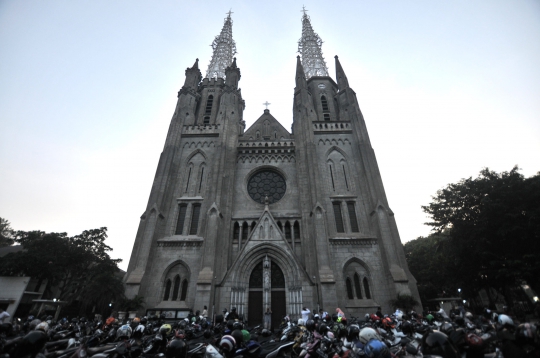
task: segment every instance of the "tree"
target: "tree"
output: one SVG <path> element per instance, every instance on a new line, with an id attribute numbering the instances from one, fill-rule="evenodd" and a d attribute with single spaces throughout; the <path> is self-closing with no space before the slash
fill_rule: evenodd
<path id="1" fill-rule="evenodd" d="M 527 179 L 518 172 L 518 168 L 514 167 L 510 172 L 497 173 L 486 168 L 480 172 L 478 178 L 464 179 L 457 183 L 451 184 L 439 191 L 430 204 L 421 208 L 430 215 L 433 220 L 426 224 L 434 227 L 434 232 L 441 233 L 446 230 L 452 247 L 455 273 L 470 290 L 477 291 L 482 288 L 494 287 L 508 296 L 508 289 L 515 286 L 525 280 L 536 290 L 540 290 L 540 259 L 540 181 L 540 173 Z"/>
<path id="2" fill-rule="evenodd" d="M 87 230 L 76 236 L 68 237 L 66 233 L 47 233 L 40 231 L 19 231 L 15 234 L 14 241 L 23 246 L 24 250 L 6 255 L 0 264 L 0 274 L 13 276 L 20 275 L 26 275 L 42 281 L 48 280 L 47 290 L 53 287 L 58 288 L 57 298 L 69 304 L 76 300 L 80 300 L 84 305 L 95 304 L 102 306 L 106 301 L 120 299 L 123 295 L 123 286 L 121 280 L 113 277 L 118 273 L 117 264 L 122 260 L 116 259 L 111 259 L 108 252 L 112 250 L 105 242 L 107 229 L 101 228 L 92 230 Z M 45 296 L 50 295 L 51 291 L 46 291 Z"/>
<path id="3" fill-rule="evenodd" d="M 395 309 L 399 308 L 403 310 L 405 312 L 409 312 L 419 305 L 419 302 L 411 295 L 406 294 L 398 293 L 395 299 L 390 300 L 390 305 Z"/>
<path id="4" fill-rule="evenodd" d="M 0 247 L 9 246 L 13 244 L 14 242 L 13 238 L 14 234 L 14 230 L 11 227 L 11 225 L 9 221 L 5 219 L 0 217 Z"/>

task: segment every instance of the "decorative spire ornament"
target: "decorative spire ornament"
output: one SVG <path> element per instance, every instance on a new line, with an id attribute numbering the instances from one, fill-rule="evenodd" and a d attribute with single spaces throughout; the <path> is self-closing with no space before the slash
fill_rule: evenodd
<path id="1" fill-rule="evenodd" d="M 236 53 L 236 45 L 232 37 L 232 26 L 231 11 L 229 11 L 224 21 L 224 24 L 220 34 L 216 37 L 211 45 L 213 50 L 212 58 L 207 71 L 206 78 L 226 78 L 225 69 L 233 63 L 233 58 Z"/>
<path id="2" fill-rule="evenodd" d="M 302 13 L 303 11 L 302 22 L 302 36 L 298 43 L 298 52 L 300 53 L 302 61 L 302 65 L 305 72 L 306 80 L 314 76 L 328 76 L 328 70 L 323 56 L 321 47 L 323 42 L 317 33 L 315 33 L 311 25 L 309 16 L 306 14 L 307 10 L 303 6 Z"/>

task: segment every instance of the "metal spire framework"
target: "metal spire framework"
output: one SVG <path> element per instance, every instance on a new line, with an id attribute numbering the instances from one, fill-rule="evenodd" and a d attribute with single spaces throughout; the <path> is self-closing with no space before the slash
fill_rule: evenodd
<path id="1" fill-rule="evenodd" d="M 309 16 L 306 14 L 307 10 L 303 6 L 302 29 L 302 36 L 298 43 L 298 51 L 301 55 L 303 68 L 307 79 L 308 79 L 314 76 L 328 76 L 328 71 L 325 60 L 324 60 L 321 47 L 323 42 L 317 33 L 315 33 L 311 25 Z"/>
<path id="2" fill-rule="evenodd" d="M 211 78 L 225 78 L 225 69 L 232 63 L 234 55 L 237 53 L 236 49 L 236 45 L 232 37 L 232 26 L 231 11 L 229 11 L 220 34 L 216 36 L 212 44 L 213 52 L 212 58 L 207 71 L 206 77 Z"/>

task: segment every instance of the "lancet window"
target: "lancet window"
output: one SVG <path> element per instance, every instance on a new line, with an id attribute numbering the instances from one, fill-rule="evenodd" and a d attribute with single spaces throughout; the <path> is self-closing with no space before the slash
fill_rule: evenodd
<path id="1" fill-rule="evenodd" d="M 344 267 L 344 272 L 345 284 L 347 292 L 347 296 L 349 300 L 353 300 L 372 299 L 370 284 L 370 277 L 369 272 L 366 268 L 366 266 L 357 259 L 354 259 Z"/>
<path id="2" fill-rule="evenodd" d="M 163 296 L 162 296 L 164 301 L 184 301 L 186 300 L 189 281 L 189 272 L 185 266 L 181 262 L 172 267 L 168 270 L 165 276 L 165 281 L 164 285 Z"/>

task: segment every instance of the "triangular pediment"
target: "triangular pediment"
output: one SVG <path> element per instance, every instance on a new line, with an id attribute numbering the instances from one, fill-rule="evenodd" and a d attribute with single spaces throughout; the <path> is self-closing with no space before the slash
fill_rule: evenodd
<path id="1" fill-rule="evenodd" d="M 256 141 L 269 140 L 275 141 L 276 140 L 286 140 L 291 138 L 289 132 L 270 114 L 269 110 L 264 110 L 263 115 L 257 119 L 253 125 L 246 131 L 241 139 L 244 140 L 252 140 Z"/>

